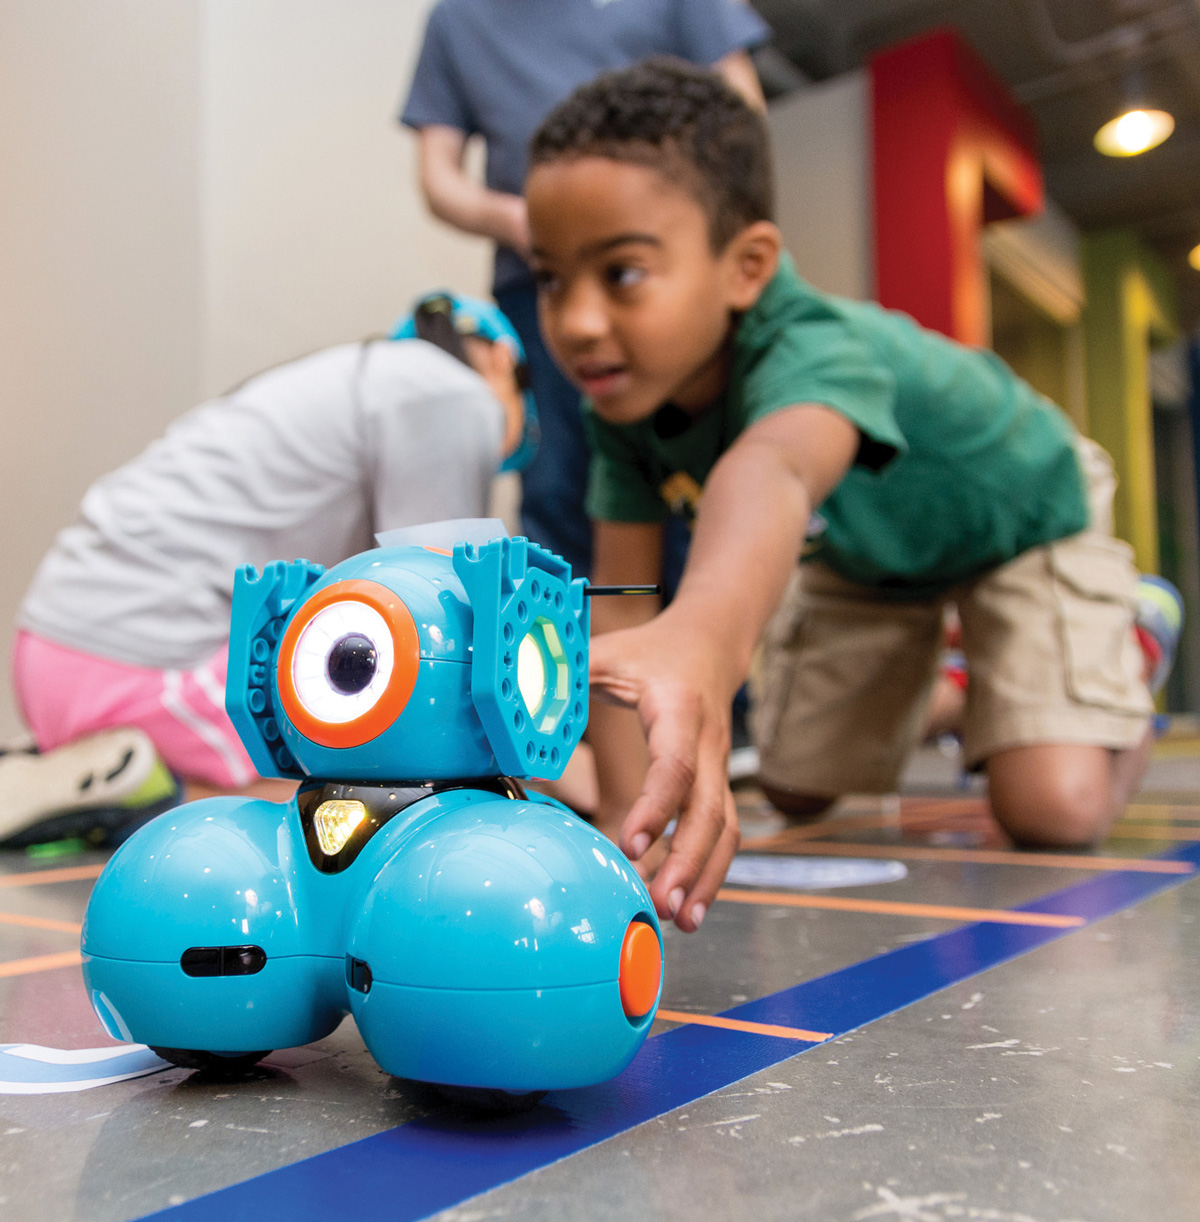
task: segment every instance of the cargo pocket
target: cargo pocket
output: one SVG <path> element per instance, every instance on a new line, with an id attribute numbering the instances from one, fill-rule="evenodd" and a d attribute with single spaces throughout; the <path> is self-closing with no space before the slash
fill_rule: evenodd
<path id="1" fill-rule="evenodd" d="M 1143 659 L 1132 628 L 1134 611 L 1133 596 L 1136 577 L 1129 545 L 1096 532 L 1086 533 L 1047 547 L 1062 647 L 1067 693 L 1078 703 L 1130 715 L 1144 715 L 1154 710 L 1142 678 Z"/>

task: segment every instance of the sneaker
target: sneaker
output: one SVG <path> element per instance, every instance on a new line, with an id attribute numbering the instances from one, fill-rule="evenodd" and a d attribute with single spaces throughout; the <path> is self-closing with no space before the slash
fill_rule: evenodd
<path id="1" fill-rule="evenodd" d="M 1152 694 L 1158 695 L 1170 675 L 1183 626 L 1184 610 L 1182 598 L 1177 588 L 1164 578 L 1152 575 L 1141 575 L 1135 591 L 1136 609 L 1134 626 L 1147 663 L 1147 682 Z"/>
<path id="2" fill-rule="evenodd" d="M 181 789 L 144 731 L 133 728 L 117 728 L 90 735 L 45 753 L 15 751 L 0 757 L 0 848 L 9 849 L 77 837 L 94 846 L 118 844 L 149 819 L 179 802 Z"/>

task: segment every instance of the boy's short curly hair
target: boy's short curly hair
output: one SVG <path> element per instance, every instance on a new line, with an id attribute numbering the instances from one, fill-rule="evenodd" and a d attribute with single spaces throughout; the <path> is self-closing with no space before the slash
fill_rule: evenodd
<path id="1" fill-rule="evenodd" d="M 715 72 L 672 57 L 657 56 L 622 70 L 606 73 L 579 88 L 549 114 L 533 137 L 530 147 L 530 169 L 555 161 L 586 156 L 597 156 L 649 166 L 680 184 L 694 196 L 707 213 L 711 248 L 721 252 L 736 233 L 758 220 L 774 220 L 773 179 L 768 136 L 763 118 Z"/>

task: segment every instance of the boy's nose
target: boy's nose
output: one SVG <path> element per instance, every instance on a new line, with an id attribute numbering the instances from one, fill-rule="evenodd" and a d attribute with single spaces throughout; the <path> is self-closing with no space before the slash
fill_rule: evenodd
<path id="1" fill-rule="evenodd" d="M 578 284 L 571 287 L 563 297 L 559 307 L 558 328 L 561 342 L 574 348 L 585 347 L 606 336 L 608 329 L 608 316 L 602 293 L 587 284 Z"/>

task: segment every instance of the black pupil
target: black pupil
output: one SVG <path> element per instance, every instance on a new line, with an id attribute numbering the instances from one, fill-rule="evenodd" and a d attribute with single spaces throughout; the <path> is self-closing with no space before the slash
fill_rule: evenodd
<path id="1" fill-rule="evenodd" d="M 369 685 L 377 670 L 377 653 L 373 642 L 362 634 L 350 633 L 336 641 L 328 655 L 326 665 L 327 676 L 332 687 L 340 693 L 351 695 L 362 691 Z"/>

